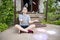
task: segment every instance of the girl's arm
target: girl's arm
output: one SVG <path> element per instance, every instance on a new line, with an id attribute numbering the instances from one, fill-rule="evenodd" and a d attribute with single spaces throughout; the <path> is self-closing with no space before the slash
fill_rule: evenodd
<path id="1" fill-rule="evenodd" d="M 40 22 L 37 20 L 33 20 L 35 21 L 29 21 L 29 23 Z"/>

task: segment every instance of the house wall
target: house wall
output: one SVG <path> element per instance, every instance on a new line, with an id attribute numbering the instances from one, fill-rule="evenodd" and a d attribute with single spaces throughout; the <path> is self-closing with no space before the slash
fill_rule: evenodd
<path id="1" fill-rule="evenodd" d="M 39 13 L 43 13 L 44 7 L 44 3 L 43 5 L 44 0 L 40 0 L 39 3 Z"/>
<path id="2" fill-rule="evenodd" d="M 16 11 L 20 11 L 21 9 L 21 0 L 16 0 Z"/>

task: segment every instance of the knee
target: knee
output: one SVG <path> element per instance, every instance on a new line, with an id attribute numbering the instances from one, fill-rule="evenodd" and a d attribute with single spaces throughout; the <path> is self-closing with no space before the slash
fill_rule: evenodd
<path id="1" fill-rule="evenodd" d="M 14 27 L 15 27 L 15 28 L 19 26 L 17 23 Z"/>
<path id="2" fill-rule="evenodd" d="M 36 27 L 35 24 L 32 24 L 33 27 Z"/>

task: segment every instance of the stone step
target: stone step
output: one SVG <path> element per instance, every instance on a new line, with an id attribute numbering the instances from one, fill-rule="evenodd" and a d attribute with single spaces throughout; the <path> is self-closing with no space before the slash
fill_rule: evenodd
<path id="1" fill-rule="evenodd" d="M 38 14 L 34 14 L 30 13 L 32 14 L 27 14 L 30 15 L 31 19 L 32 20 L 36 20 L 36 19 L 40 21 L 43 19 L 44 19 L 44 14 L 40 14 L 36 13 Z M 17 18 L 18 23 L 17 21 L 18 24 L 19 20 L 18 18 Z"/>
<path id="2" fill-rule="evenodd" d="M 44 16 L 44 14 L 37 13 L 35 12 L 33 13 L 29 12 L 26 14 L 30 15 L 31 18 L 36 18 Z"/>
<path id="3" fill-rule="evenodd" d="M 42 24 L 39 22 L 33 24 L 37 25 L 35 26 L 37 27 L 35 28 L 46 27 L 46 24 Z"/>
<path id="4" fill-rule="evenodd" d="M 31 20 L 37 20 L 35 19 L 39 20 L 39 18 L 31 18 Z"/>
<path id="5" fill-rule="evenodd" d="M 40 17 L 36 14 L 27 14 L 31 16 L 29 17 L 36 18 Z"/>
<path id="6" fill-rule="evenodd" d="M 30 15 L 31 18 L 35 18 L 44 17 L 44 14 L 37 14 L 39 13 L 34 14 L 30 13 L 32 14 L 27 14 Z"/>
<path id="7" fill-rule="evenodd" d="M 36 13 L 37 14 L 27 14 L 30 15 L 31 19 L 34 20 L 36 19 L 40 20 L 44 19 L 44 14 L 40 14 Z"/>

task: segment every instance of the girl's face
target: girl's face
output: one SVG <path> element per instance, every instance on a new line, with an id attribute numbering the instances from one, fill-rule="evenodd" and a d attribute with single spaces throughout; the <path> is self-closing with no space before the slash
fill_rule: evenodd
<path id="1" fill-rule="evenodd" d="M 22 11 L 23 13 L 27 13 L 27 8 L 24 7 Z"/>

